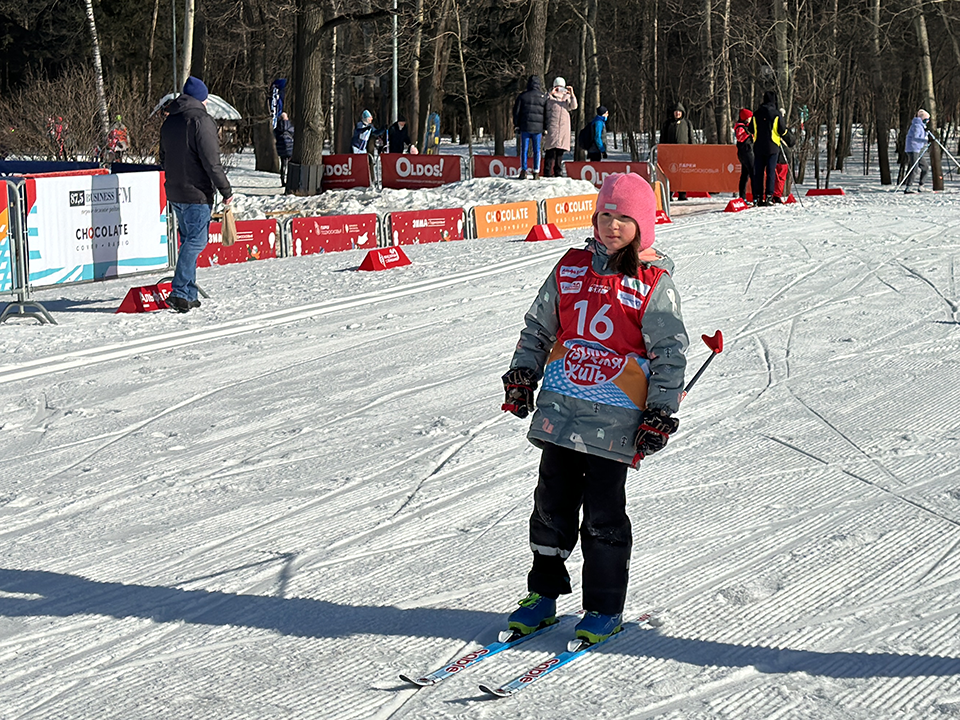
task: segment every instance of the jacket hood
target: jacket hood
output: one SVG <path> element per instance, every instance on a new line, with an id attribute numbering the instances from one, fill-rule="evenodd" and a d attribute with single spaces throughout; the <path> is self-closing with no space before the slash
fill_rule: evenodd
<path id="1" fill-rule="evenodd" d="M 540 80 L 538 76 L 530 76 L 527 83 L 526 90 L 535 90 L 542 91 L 542 86 Z"/>
<path id="2" fill-rule="evenodd" d="M 685 117 L 686 113 L 685 106 L 681 102 L 677 102 L 670 108 L 670 112 L 671 116 L 676 111 L 680 111 Z"/>
<path id="3" fill-rule="evenodd" d="M 763 96 L 762 104 L 769 104 L 777 106 L 777 97 L 775 91 L 766 91 Z"/>
<path id="4" fill-rule="evenodd" d="M 753 112 L 748 109 L 744 108 L 739 111 L 739 119 L 742 121 L 746 121 L 750 120 L 753 116 Z"/>
<path id="5" fill-rule="evenodd" d="M 202 102 L 191 96 L 185 94 L 181 94 L 167 105 L 166 112 L 171 115 L 183 113 L 192 110 L 206 112 L 206 108 Z"/>

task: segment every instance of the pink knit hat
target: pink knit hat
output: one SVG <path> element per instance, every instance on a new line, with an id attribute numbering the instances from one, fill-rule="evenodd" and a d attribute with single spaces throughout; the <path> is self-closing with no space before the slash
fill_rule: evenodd
<path id="1" fill-rule="evenodd" d="M 595 212 L 592 219 L 595 238 L 599 239 L 599 232 L 597 228 L 597 214 L 607 211 L 628 216 L 636 222 L 639 229 L 640 241 L 640 249 L 645 250 L 654 244 L 657 203 L 654 192 L 649 183 L 638 175 L 633 173 L 615 173 L 607 176 L 604 180 L 596 202 Z"/>

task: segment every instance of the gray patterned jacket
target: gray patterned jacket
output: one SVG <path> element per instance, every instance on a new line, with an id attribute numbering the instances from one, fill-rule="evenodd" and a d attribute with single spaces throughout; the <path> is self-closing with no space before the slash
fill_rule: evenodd
<path id="1" fill-rule="evenodd" d="M 537 399 L 537 407 L 527 437 L 537 448 L 550 443 L 633 465 L 635 457 L 635 438 L 643 409 L 603 405 L 543 388 Z M 681 314 L 679 296 L 669 274 L 675 267 L 671 259 L 658 253 L 654 259 L 646 265 L 666 270 L 653 287 L 640 326 L 649 365 L 645 406 L 677 412 L 683 388 L 688 338 Z M 544 369 L 559 332 L 559 292 L 556 266 L 540 289 L 538 295 L 525 316 L 525 324 L 509 367 L 534 369 L 538 381 L 543 377 Z M 616 275 L 615 271 L 607 267 L 606 247 L 591 238 L 586 249 L 593 253 L 591 264 L 593 272 L 603 276 Z"/>

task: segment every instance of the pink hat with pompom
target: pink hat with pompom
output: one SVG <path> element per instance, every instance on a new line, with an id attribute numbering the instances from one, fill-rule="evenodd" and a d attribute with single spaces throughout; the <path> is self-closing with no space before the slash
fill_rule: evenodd
<path id="1" fill-rule="evenodd" d="M 605 178 L 597 199 L 592 222 L 594 229 L 594 235 L 598 240 L 597 215 L 602 212 L 609 212 L 628 216 L 635 221 L 639 229 L 640 249 L 644 250 L 654 245 L 657 204 L 653 189 L 647 181 L 635 173 L 613 173 Z"/>

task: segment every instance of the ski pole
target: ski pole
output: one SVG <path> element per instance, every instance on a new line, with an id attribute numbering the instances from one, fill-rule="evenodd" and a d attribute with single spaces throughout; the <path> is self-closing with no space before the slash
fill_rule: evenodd
<path id="1" fill-rule="evenodd" d="M 928 141 L 920 152 L 917 159 L 900 181 L 891 192 L 897 192 L 905 182 L 908 182 L 913 172 L 919 164 L 929 148 L 931 143 Z"/>
<path id="2" fill-rule="evenodd" d="M 723 348 L 723 338 L 721 330 L 717 330 L 712 337 L 705 334 L 701 336 L 702 340 L 711 350 L 711 354 L 699 369 L 694 376 L 686 386 L 681 396 L 681 402 L 706 369 L 715 356 L 721 352 Z"/>
<path id="3" fill-rule="evenodd" d="M 793 187 L 791 187 L 791 192 L 797 184 L 796 173 L 792 157 L 785 147 L 781 146 L 791 171 L 791 175 L 793 182 Z M 804 207 L 798 190 L 796 197 L 801 207 Z M 705 340 L 706 343 L 706 336 L 704 336 Z M 715 352 L 720 352 L 719 350 Z M 721 344 L 722 346 L 722 339 Z"/>

